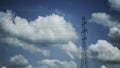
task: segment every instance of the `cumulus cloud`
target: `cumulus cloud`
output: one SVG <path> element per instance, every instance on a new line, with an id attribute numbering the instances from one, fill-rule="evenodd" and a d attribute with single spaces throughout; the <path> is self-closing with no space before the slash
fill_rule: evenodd
<path id="1" fill-rule="evenodd" d="M 30 64 L 29 64 L 28 60 L 24 58 L 25 57 L 21 55 L 17 55 L 13 57 L 11 57 L 9 61 L 10 61 L 10 68 L 32 68 L 34 67 Z"/>
<path id="2" fill-rule="evenodd" d="M 64 51 L 64 53 L 65 53 L 72 59 L 76 59 L 76 58 L 80 59 L 81 57 L 81 47 L 77 47 L 73 42 L 68 42 L 67 44 L 63 44 L 59 46 L 60 49 Z"/>
<path id="3" fill-rule="evenodd" d="M 105 40 L 98 40 L 97 43 L 93 44 L 92 43 L 89 47 L 88 45 L 88 50 L 87 51 L 88 57 L 89 59 L 93 59 L 102 61 L 106 62 L 110 62 L 113 63 L 111 62 L 120 63 L 120 56 L 119 58 L 120 54 L 120 50 L 116 47 L 114 46 L 110 43 Z M 68 44 L 64 44 L 58 47 L 62 50 L 62 51 L 68 55 L 71 59 L 81 59 L 81 55 L 82 51 L 81 47 L 77 47 L 73 42 L 69 42 Z"/>
<path id="4" fill-rule="evenodd" d="M 97 59 L 102 61 L 111 62 L 120 62 L 120 51 L 117 47 L 111 46 L 113 45 L 108 42 L 104 40 L 97 40 L 99 41 L 95 44 L 90 45 L 88 49 L 88 53 L 90 58 Z"/>
<path id="5" fill-rule="evenodd" d="M 89 21 L 90 22 L 94 22 L 105 26 L 109 28 L 109 33 L 108 34 L 109 38 L 113 41 L 120 42 L 120 22 L 117 20 L 116 20 L 110 15 L 103 12 L 99 12 L 95 13 L 92 13 L 91 18 Z"/>
<path id="6" fill-rule="evenodd" d="M 120 11 L 120 0 L 108 0 L 108 4 L 109 3 L 111 8 L 115 10 Z"/>
<path id="7" fill-rule="evenodd" d="M 113 28 L 110 28 L 110 30 L 108 34 L 108 35 L 112 41 L 120 42 L 120 28 L 115 27 L 111 27 Z"/>
<path id="8" fill-rule="evenodd" d="M 99 68 L 109 68 L 107 67 L 104 65 L 103 65 Z"/>
<path id="9" fill-rule="evenodd" d="M 65 61 L 55 60 L 45 59 L 39 62 L 41 65 L 41 67 L 39 68 L 77 68 L 77 66 L 75 62 L 73 61 L 71 61 L 67 62 L 69 61 Z"/>
<path id="10" fill-rule="evenodd" d="M 102 60 L 100 61 L 110 62 L 114 62 L 119 63 L 120 61 L 120 56 L 119 58 L 120 54 L 120 50 L 116 47 L 114 46 L 110 43 L 105 40 L 98 40 L 97 43 L 93 44 L 92 44 L 88 47 L 87 54 L 88 52 L 88 57 L 91 59 Z M 61 50 L 65 52 L 63 53 L 65 53 L 72 59 L 81 59 L 81 55 L 82 51 L 81 47 L 77 47 L 73 42 L 69 42 L 68 44 L 64 44 L 58 47 L 61 49 L 63 49 Z"/>
<path id="11" fill-rule="evenodd" d="M 91 15 L 91 19 L 88 21 L 93 22 L 106 26 L 107 27 L 109 27 L 109 31 L 108 35 L 112 41 L 119 42 L 120 42 L 120 22 L 119 18 L 115 17 L 103 12 L 99 12 L 95 13 L 92 13 Z M 111 8 L 115 10 L 120 11 L 120 0 L 108 0 L 108 2 Z"/>
<path id="12" fill-rule="evenodd" d="M 116 22 L 115 23 L 113 23 L 114 21 L 113 22 L 110 15 L 103 12 L 97 12 L 97 13 L 93 13 L 91 14 L 91 19 L 89 20 L 89 22 L 95 22 L 95 23 L 101 24 L 108 27 L 112 27 L 116 25 Z M 113 24 L 112 23 L 113 23 Z M 114 25 L 113 24 L 114 24 Z"/>
<path id="13" fill-rule="evenodd" d="M 5 12 L 0 12 L 0 24 L 1 28 L 0 29 L 2 33 L 5 33 L 0 35 L 3 35 L 15 37 L 19 39 L 23 40 L 27 42 L 36 43 L 50 43 L 65 42 L 72 40 L 73 40 L 77 39 L 77 35 L 75 29 L 72 24 L 71 24 L 67 21 L 64 19 L 64 17 L 54 14 L 44 17 L 42 16 L 38 16 L 38 18 L 32 21 L 28 21 L 27 19 L 23 18 L 22 18 L 19 16 L 15 16 L 12 12 L 9 11 Z"/>
<path id="14" fill-rule="evenodd" d="M 72 40 L 76 40 L 78 38 L 75 29 L 72 24 L 69 23 L 71 22 L 66 21 L 63 16 L 61 16 L 54 14 L 43 17 L 44 16 L 38 16 L 38 18 L 32 21 L 28 21 L 28 20 L 19 16 L 15 16 L 12 12 L 13 11 L 8 10 L 7 12 L 0 12 L 0 43 L 10 44 L 15 46 L 23 48 L 23 49 L 33 53 L 41 53 L 45 55 L 48 55 L 48 51 L 46 50 L 44 50 L 37 47 L 40 47 L 35 45 L 39 45 L 37 44 L 42 45 L 43 45 L 55 43 L 65 43 L 71 40 L 72 42 Z"/>

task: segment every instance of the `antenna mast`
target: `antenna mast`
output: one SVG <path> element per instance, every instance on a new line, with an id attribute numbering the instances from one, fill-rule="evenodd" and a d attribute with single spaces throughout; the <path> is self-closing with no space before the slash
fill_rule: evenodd
<path id="1" fill-rule="evenodd" d="M 82 51 L 81 64 L 81 68 L 88 68 L 88 64 L 87 53 L 87 48 L 86 44 L 87 40 L 86 33 L 87 35 L 87 30 L 86 26 L 87 24 L 85 18 L 85 16 L 83 16 L 82 19 L 82 24 L 81 25 L 82 29 L 81 33 L 82 39 L 81 38 L 82 47 Z"/>

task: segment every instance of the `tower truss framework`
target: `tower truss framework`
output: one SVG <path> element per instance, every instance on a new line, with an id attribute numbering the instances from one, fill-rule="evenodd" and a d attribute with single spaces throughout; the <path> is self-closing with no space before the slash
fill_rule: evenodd
<path id="1" fill-rule="evenodd" d="M 87 50 L 86 41 L 87 43 L 87 35 L 86 37 L 87 32 L 87 28 L 86 27 L 87 23 L 85 19 L 85 16 L 82 17 L 82 24 L 81 25 L 82 29 L 81 34 L 82 40 L 81 38 L 82 47 L 82 51 L 81 64 L 81 68 L 88 68 L 88 63 Z"/>

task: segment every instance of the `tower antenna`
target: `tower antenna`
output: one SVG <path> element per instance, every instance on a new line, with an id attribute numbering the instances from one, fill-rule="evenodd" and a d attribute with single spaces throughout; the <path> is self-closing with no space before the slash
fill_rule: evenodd
<path id="1" fill-rule="evenodd" d="M 85 19 L 85 16 L 82 16 L 82 24 L 81 25 L 82 29 L 81 34 L 82 40 L 81 38 L 82 47 L 82 51 L 81 64 L 81 68 L 88 68 L 88 64 L 87 53 L 87 48 L 86 44 L 87 40 L 86 33 L 87 35 L 87 28 L 86 27 L 87 23 Z"/>

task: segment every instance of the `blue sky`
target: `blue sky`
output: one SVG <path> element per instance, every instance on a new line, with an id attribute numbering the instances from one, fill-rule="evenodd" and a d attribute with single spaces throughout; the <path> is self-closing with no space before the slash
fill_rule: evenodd
<path id="1" fill-rule="evenodd" d="M 17 67 L 24 68 L 62 68 L 60 67 L 67 68 L 80 68 L 81 52 L 81 17 L 84 16 L 86 17 L 88 33 L 87 34 L 88 40 L 87 40 L 89 64 L 89 68 L 110 68 L 114 66 L 118 66 L 118 68 L 119 68 L 120 57 L 119 59 L 120 53 L 119 46 L 115 45 L 113 45 L 116 41 L 119 45 L 120 39 L 120 7 L 120 0 L 67 0 L 10 0 L 12 1 L 6 0 L 1 0 L 0 3 L 0 66 L 3 68 L 13 68 L 11 67 L 19 68 Z M 109 65 L 113 64 L 113 66 Z"/>

